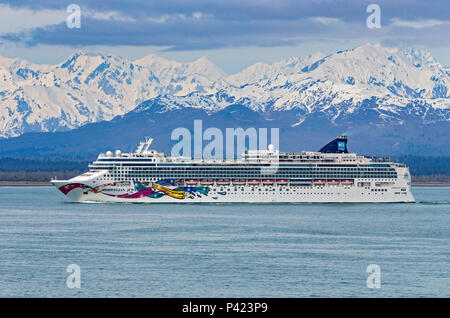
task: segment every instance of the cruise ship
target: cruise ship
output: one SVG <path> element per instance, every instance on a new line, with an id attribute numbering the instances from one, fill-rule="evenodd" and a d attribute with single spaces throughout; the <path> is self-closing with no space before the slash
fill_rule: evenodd
<path id="1" fill-rule="evenodd" d="M 350 153 L 347 148 L 347 136 L 340 136 L 327 144 L 317 152 L 303 151 L 296 153 L 280 152 L 270 145 L 267 150 L 246 150 L 239 159 L 228 160 L 198 159 L 167 156 L 163 153 L 150 149 L 152 139 L 148 138 L 142 142 L 134 153 L 123 153 L 119 150 L 101 153 L 95 161 L 89 165 L 89 171 L 68 180 L 51 180 L 52 184 L 71 200 L 77 202 L 128 202 L 151 203 L 187 203 L 240 202 L 259 203 L 282 202 L 365 202 L 415 202 L 411 190 L 411 179 L 408 167 L 404 164 L 391 162 L 388 158 L 373 158 Z"/>

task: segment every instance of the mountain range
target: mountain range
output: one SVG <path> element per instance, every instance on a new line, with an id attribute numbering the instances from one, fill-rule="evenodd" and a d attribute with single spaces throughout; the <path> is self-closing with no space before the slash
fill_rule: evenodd
<path id="1" fill-rule="evenodd" d="M 350 50 L 340 51 L 327 56 L 318 53 L 305 58 L 295 57 L 271 64 L 257 63 L 236 74 L 228 75 L 204 57 L 190 63 L 171 61 L 152 54 L 132 62 L 117 56 L 91 55 L 78 52 L 59 65 L 35 65 L 19 59 L 0 58 L 0 138 L 0 146 L 4 154 L 30 154 L 37 155 L 61 153 L 80 150 L 94 152 L 105 147 L 126 147 L 146 135 L 158 136 L 156 143 L 163 151 L 170 148 L 170 131 L 176 127 L 191 127 L 194 119 L 204 119 L 205 127 L 281 127 L 280 146 L 286 150 L 320 146 L 337 134 L 347 134 L 359 153 L 405 153 L 450 154 L 450 69 L 441 65 L 429 53 L 414 49 L 384 47 L 378 44 L 367 44 Z"/>

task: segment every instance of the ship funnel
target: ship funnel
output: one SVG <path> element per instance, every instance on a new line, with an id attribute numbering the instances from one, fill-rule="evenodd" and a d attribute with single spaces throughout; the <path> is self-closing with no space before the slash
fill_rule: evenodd
<path id="1" fill-rule="evenodd" d="M 319 152 L 324 153 L 348 153 L 347 144 L 347 137 L 345 136 L 339 136 L 339 137 L 330 142 L 319 150 Z"/>

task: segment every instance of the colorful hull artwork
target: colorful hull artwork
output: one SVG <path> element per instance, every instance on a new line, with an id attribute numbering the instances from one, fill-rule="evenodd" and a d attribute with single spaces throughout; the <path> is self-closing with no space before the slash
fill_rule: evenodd
<path id="1" fill-rule="evenodd" d="M 114 182 L 93 187 L 80 183 L 70 183 L 59 187 L 59 190 L 66 195 L 74 189 L 81 189 L 84 194 L 93 193 L 97 194 L 101 193 L 111 197 L 125 199 L 134 199 L 146 197 L 156 199 L 166 196 L 181 200 L 188 199 L 194 199 L 198 197 L 208 196 L 210 189 L 209 187 L 199 186 L 184 186 L 180 187 L 178 186 L 172 189 L 167 186 L 171 186 L 176 185 L 175 180 L 160 180 L 147 187 L 142 183 L 134 180 L 134 188 L 137 192 L 122 194 L 112 194 L 105 191 L 108 186 L 115 186 Z M 224 191 L 221 195 L 226 195 Z"/>

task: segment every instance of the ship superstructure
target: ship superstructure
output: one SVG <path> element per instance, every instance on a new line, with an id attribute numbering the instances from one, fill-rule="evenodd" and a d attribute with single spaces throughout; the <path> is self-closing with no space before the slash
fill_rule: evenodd
<path id="1" fill-rule="evenodd" d="M 225 202 L 415 202 L 411 190 L 411 181 L 409 169 L 406 165 L 392 162 L 387 158 L 372 158 L 348 152 L 346 136 L 340 136 L 329 143 L 317 152 L 303 151 L 296 153 L 279 152 L 270 144 L 267 150 L 246 150 L 240 159 L 224 160 L 197 159 L 167 156 L 163 153 L 150 149 L 152 138 L 141 142 L 135 153 L 110 152 L 102 153 L 89 167 L 89 171 L 68 180 L 50 180 L 54 185 L 72 200 L 78 202 L 137 202 L 160 203 Z"/>

